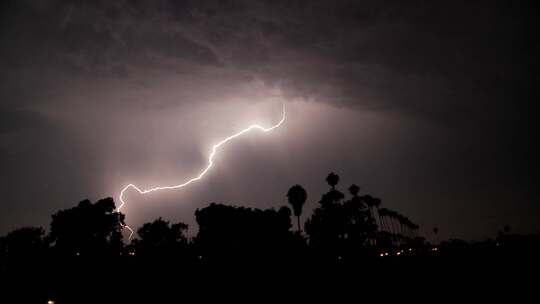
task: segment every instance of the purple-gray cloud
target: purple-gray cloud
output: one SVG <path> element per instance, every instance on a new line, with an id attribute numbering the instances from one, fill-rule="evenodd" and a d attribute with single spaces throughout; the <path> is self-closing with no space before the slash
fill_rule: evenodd
<path id="1" fill-rule="evenodd" d="M 533 192 L 536 173 L 531 168 L 537 163 L 532 138 L 538 45 L 533 6 L 526 2 L 472 1 L 444 4 L 419 1 L 174 1 L 7 1 L 3 1 L 0 18 L 0 141 L 2 232 L 20 225 L 46 224 L 50 213 L 87 197 L 115 196 L 124 183 L 148 184 L 183 180 L 204 166 L 209 145 L 257 120 L 271 125 L 283 100 L 290 106 L 290 120 L 275 134 L 262 137 L 250 136 L 227 148 L 209 178 L 186 191 L 159 194 L 154 197 L 133 198 L 137 211 L 129 210 L 128 219 L 137 224 L 163 214 L 193 224 L 192 210 L 215 200 L 277 207 L 283 204 L 287 187 L 296 183 L 307 184 L 312 208 L 325 188 L 323 177 L 330 171 L 341 173 L 344 183 L 357 183 L 366 191 L 382 197 L 384 203 L 407 214 L 428 229 L 439 224 L 442 234 L 463 237 L 489 236 L 507 222 L 523 231 L 537 229 L 533 215 L 538 213 Z"/>

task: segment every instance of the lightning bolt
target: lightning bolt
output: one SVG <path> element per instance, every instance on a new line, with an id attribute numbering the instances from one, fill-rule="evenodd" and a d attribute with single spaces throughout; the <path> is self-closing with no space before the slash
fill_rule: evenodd
<path id="1" fill-rule="evenodd" d="M 221 147 L 230 141 L 253 130 L 259 130 L 263 132 L 268 132 L 277 128 L 283 124 L 286 117 L 285 104 L 283 104 L 281 120 L 275 124 L 269 127 L 263 127 L 257 124 L 248 126 L 248 127 L 230 136 L 225 138 L 212 146 L 211 152 L 208 158 L 207 165 L 198 175 L 180 184 L 167 186 L 159 186 L 147 189 L 142 189 L 133 184 L 129 184 L 122 189 L 119 195 L 119 200 L 121 203 L 116 210 L 118 213 L 126 203 L 124 199 L 124 195 L 127 190 L 132 189 L 136 190 L 139 193 L 144 195 L 153 192 L 163 190 L 172 190 L 182 188 L 187 186 L 194 182 L 201 180 L 212 167 L 214 163 L 214 158 L 220 147 Z M 133 229 L 127 225 L 123 226 L 130 232 L 129 239 L 130 241 L 134 233 Z"/>

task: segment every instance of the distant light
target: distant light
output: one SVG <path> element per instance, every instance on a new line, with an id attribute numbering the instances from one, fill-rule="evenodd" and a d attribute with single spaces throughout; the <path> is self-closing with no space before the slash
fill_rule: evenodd
<path id="1" fill-rule="evenodd" d="M 409 252 L 413 251 L 412 250 L 412 248 L 409 248 Z"/>
<path id="2" fill-rule="evenodd" d="M 386 251 L 385 256 L 388 256 L 390 254 L 387 252 Z"/>
<path id="3" fill-rule="evenodd" d="M 55 301 L 51 300 L 48 300 L 47 304 L 55 304 Z"/>
<path id="4" fill-rule="evenodd" d="M 135 256 L 135 253 L 133 252 L 129 252 L 130 257 L 131 256 Z"/>
<path id="5" fill-rule="evenodd" d="M 401 256 L 401 252 L 397 252 L 398 257 L 400 254 Z"/>
<path id="6" fill-rule="evenodd" d="M 76 252 L 76 255 L 79 256 L 81 254 L 78 252 Z"/>
<path id="7" fill-rule="evenodd" d="M 380 253 L 380 257 L 384 257 L 386 255 L 384 253 Z"/>

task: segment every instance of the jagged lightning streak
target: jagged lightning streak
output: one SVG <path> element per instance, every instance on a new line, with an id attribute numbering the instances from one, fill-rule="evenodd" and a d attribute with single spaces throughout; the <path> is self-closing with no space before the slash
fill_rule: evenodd
<path id="1" fill-rule="evenodd" d="M 211 169 L 214 163 L 213 162 L 214 157 L 221 146 L 238 137 L 253 130 L 259 130 L 263 132 L 268 132 L 281 126 L 285 120 L 286 116 L 285 108 L 285 104 L 283 104 L 282 112 L 282 116 L 279 122 L 278 122 L 272 126 L 266 128 L 259 125 L 252 125 L 228 137 L 213 145 L 209 156 L 207 165 L 197 176 L 190 179 L 183 183 L 176 185 L 155 187 L 143 190 L 133 184 L 129 184 L 122 189 L 119 195 L 119 199 L 121 203 L 116 210 L 118 213 L 126 203 L 124 200 L 124 193 L 131 188 L 142 194 L 146 194 L 152 192 L 162 190 L 170 190 L 182 188 L 190 184 L 203 178 L 206 173 Z M 129 240 L 135 231 L 127 225 L 123 226 L 130 231 Z"/>

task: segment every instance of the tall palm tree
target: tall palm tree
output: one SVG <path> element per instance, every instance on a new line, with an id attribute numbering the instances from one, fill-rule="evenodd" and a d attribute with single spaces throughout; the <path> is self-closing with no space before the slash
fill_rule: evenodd
<path id="1" fill-rule="evenodd" d="M 306 191 L 302 186 L 298 185 L 293 185 L 289 190 L 287 194 L 288 201 L 291 206 L 292 206 L 294 214 L 297 218 L 298 232 L 302 231 L 301 230 L 300 223 L 300 217 L 302 213 L 302 209 L 307 199 L 307 193 Z"/>
<path id="2" fill-rule="evenodd" d="M 331 172 L 327 177 L 326 179 L 327 183 L 332 187 L 330 188 L 335 189 L 335 187 L 338 183 L 340 178 L 339 177 L 338 175 L 333 172 Z"/>

